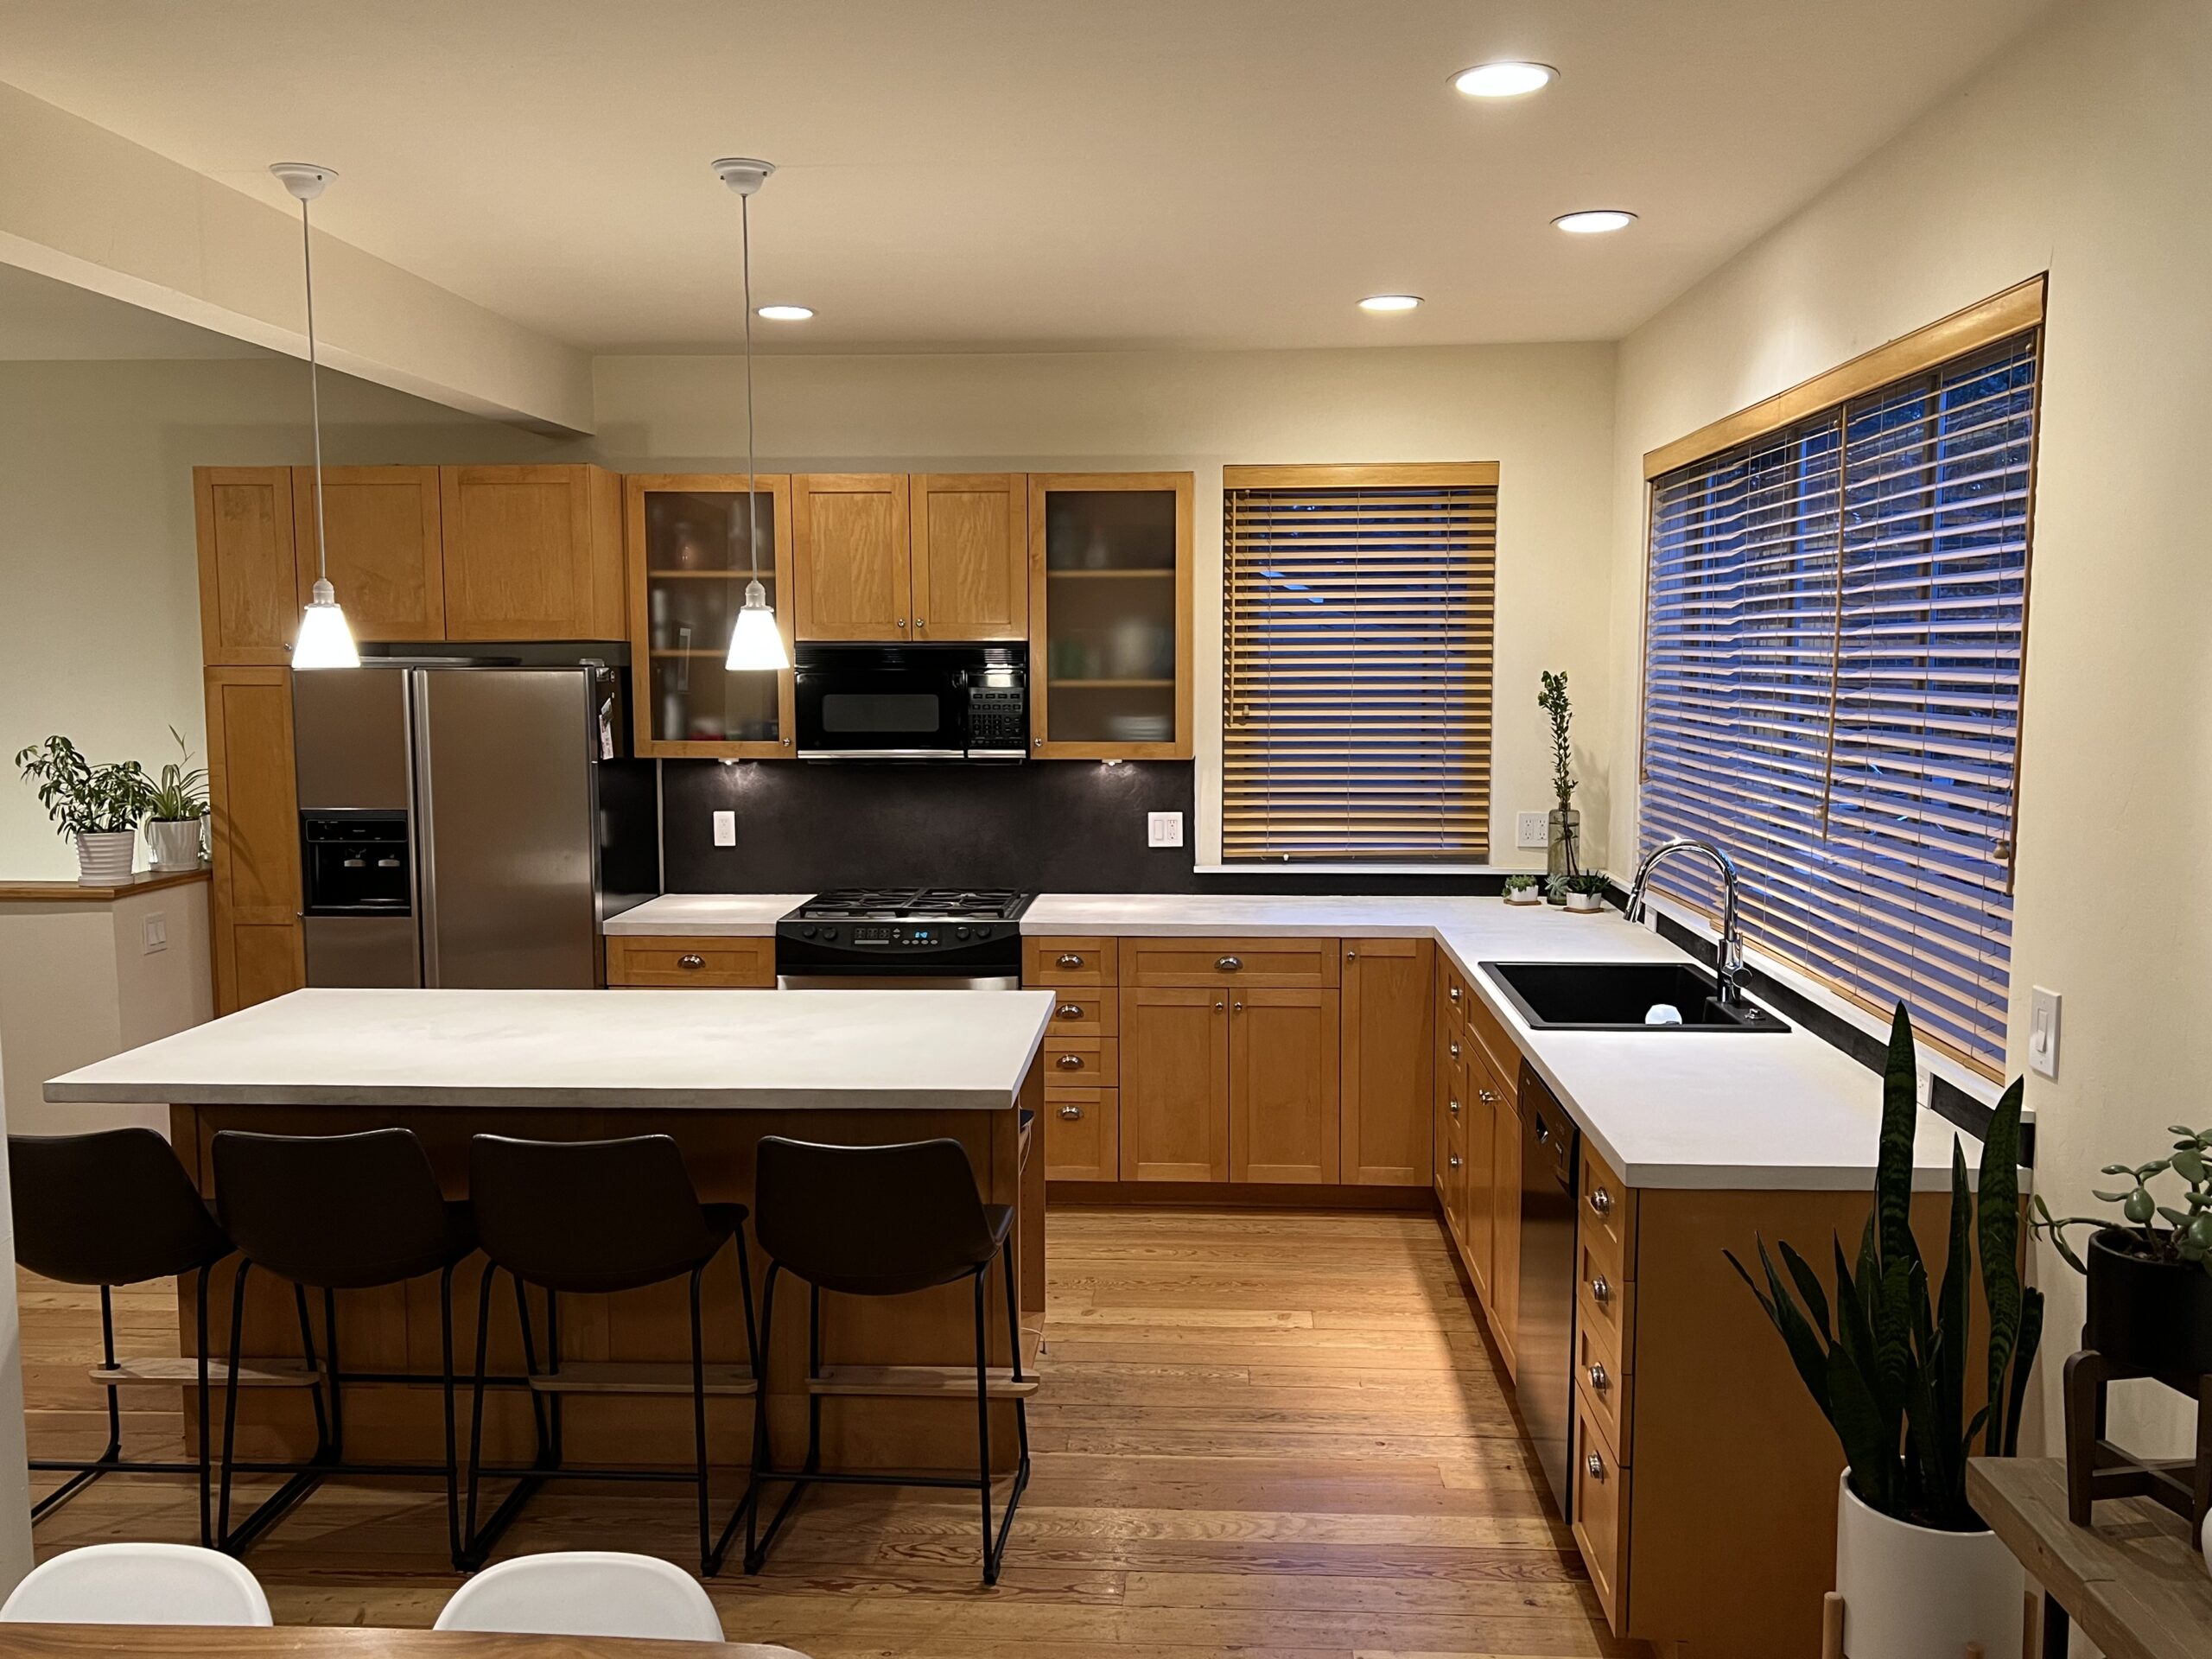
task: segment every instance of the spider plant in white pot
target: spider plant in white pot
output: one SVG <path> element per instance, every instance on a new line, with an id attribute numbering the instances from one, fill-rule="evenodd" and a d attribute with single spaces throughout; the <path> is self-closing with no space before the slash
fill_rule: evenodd
<path id="1" fill-rule="evenodd" d="M 203 859 L 203 827 L 208 807 L 206 793 L 206 769 L 190 766 L 194 757 L 179 732 L 172 726 L 169 732 L 179 751 L 180 760 L 165 764 L 151 785 L 146 834 L 152 854 L 152 868 L 158 871 L 186 871 L 200 868 Z"/>
<path id="2" fill-rule="evenodd" d="M 54 735 L 20 751 L 14 759 L 22 779 L 35 785 L 39 799 L 63 835 L 73 838 L 79 855 L 80 884 L 100 885 L 127 881 L 132 874 L 137 828 L 150 809 L 152 785 L 138 762 L 131 760 L 94 766 L 66 736 Z"/>

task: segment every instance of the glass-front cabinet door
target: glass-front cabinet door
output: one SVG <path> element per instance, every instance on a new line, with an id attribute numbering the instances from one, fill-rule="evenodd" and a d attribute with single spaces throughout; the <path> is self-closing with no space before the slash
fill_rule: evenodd
<path id="1" fill-rule="evenodd" d="M 1032 475 L 1030 480 L 1032 753 L 1047 759 L 1187 759 L 1192 754 L 1191 563 L 1193 476 L 1188 473 Z"/>
<path id="2" fill-rule="evenodd" d="M 626 480 L 626 552 L 630 565 L 634 712 L 639 753 L 671 758 L 772 758 L 792 754 L 793 682 L 791 671 L 731 671 L 725 666 L 731 635 L 749 581 L 760 580 L 790 654 L 793 640 L 791 482 L 786 475 L 758 475 L 754 512 L 748 512 L 744 475 L 630 475 Z"/>

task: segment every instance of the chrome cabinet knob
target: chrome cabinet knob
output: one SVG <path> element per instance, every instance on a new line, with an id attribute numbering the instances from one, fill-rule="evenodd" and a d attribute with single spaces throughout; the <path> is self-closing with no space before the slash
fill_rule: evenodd
<path id="1" fill-rule="evenodd" d="M 1589 1366 L 1587 1373 L 1592 1389 L 1601 1393 L 1610 1388 L 1610 1379 L 1602 1363 L 1596 1363 Z"/>
<path id="2" fill-rule="evenodd" d="M 1455 1097 L 1451 1097 L 1447 1103 L 1448 1109 L 1451 1115 L 1456 1116 L 1461 1112 L 1461 1103 Z"/>
<path id="3" fill-rule="evenodd" d="M 1073 1122 L 1081 1119 L 1084 1115 L 1083 1108 L 1078 1104 L 1064 1104 L 1058 1108 L 1058 1116 L 1064 1120 Z"/>
<path id="4" fill-rule="evenodd" d="M 1064 1003 L 1058 1006 L 1055 1010 L 1056 1017 L 1065 1020 L 1077 1020 L 1082 1017 L 1084 1011 L 1081 1004 L 1072 1003 Z"/>
<path id="5" fill-rule="evenodd" d="M 1350 961 L 1356 961 L 1357 954 L 1356 950 L 1348 950 L 1345 954 L 1345 960 Z"/>
<path id="6" fill-rule="evenodd" d="M 918 616 L 915 619 L 914 626 L 918 631 L 925 628 L 925 620 Z"/>
<path id="7" fill-rule="evenodd" d="M 902 616 L 896 619 L 896 625 L 903 629 L 906 626 L 906 619 Z"/>
<path id="8" fill-rule="evenodd" d="M 1604 1304 L 1609 1301 L 1611 1295 L 1611 1287 L 1604 1275 L 1600 1274 L 1592 1278 L 1590 1283 L 1592 1298 L 1598 1303 Z"/>
<path id="9" fill-rule="evenodd" d="M 1456 1003 L 1461 1000 L 1461 989 L 1459 986 L 1455 985 L 1449 988 L 1448 995 L 1450 1001 Z"/>
<path id="10" fill-rule="evenodd" d="M 1034 737 L 1033 741 L 1033 748 L 1042 749 L 1043 737 Z"/>
<path id="11" fill-rule="evenodd" d="M 1076 969 L 1083 966 L 1084 960 L 1082 956 L 1071 953 L 1065 953 L 1057 957 L 1057 965 L 1063 969 Z"/>
<path id="12" fill-rule="evenodd" d="M 1457 1153 L 1448 1154 L 1448 1167 L 1455 1170 L 1460 1167 L 1462 1164 L 1461 1157 Z"/>
<path id="13" fill-rule="evenodd" d="M 1501 1097 L 1494 1091 L 1485 1087 L 1478 1087 L 1477 1091 L 1478 1099 L 1486 1104 L 1497 1104 Z"/>
<path id="14" fill-rule="evenodd" d="M 1244 1004 L 1239 1000 L 1234 1003 L 1232 1012 L 1239 1014 L 1244 1011 Z"/>
<path id="15" fill-rule="evenodd" d="M 1243 965 L 1240 958 L 1235 956 L 1225 956 L 1217 960 L 1217 969 L 1226 972 L 1233 972 L 1240 970 Z"/>
<path id="16" fill-rule="evenodd" d="M 1456 1040 L 1450 1040 L 1448 1044 L 1449 1056 L 1455 1059 L 1460 1057 L 1460 1047 Z"/>
<path id="17" fill-rule="evenodd" d="M 1225 1007 L 1225 1003 L 1218 1000 L 1213 1006 L 1214 1011 L 1224 1011 Z"/>
<path id="18" fill-rule="evenodd" d="M 1600 1455 L 1593 1452 L 1587 1456 L 1586 1465 L 1588 1472 L 1593 1479 L 1603 1480 L 1605 1476 L 1605 1466 Z"/>
<path id="19" fill-rule="evenodd" d="M 1083 1069 L 1085 1063 L 1084 1058 L 1081 1055 L 1071 1053 L 1058 1056 L 1054 1063 L 1059 1069 L 1070 1071 Z"/>
<path id="20" fill-rule="evenodd" d="M 678 958 L 678 967 L 687 970 L 696 970 L 703 969 L 706 965 L 704 957 L 696 954 L 686 953 Z"/>
<path id="21" fill-rule="evenodd" d="M 1613 1201 L 1609 1191 L 1601 1185 L 1590 1193 L 1588 1201 L 1593 1212 L 1600 1216 L 1607 1215 L 1613 1207 Z"/>

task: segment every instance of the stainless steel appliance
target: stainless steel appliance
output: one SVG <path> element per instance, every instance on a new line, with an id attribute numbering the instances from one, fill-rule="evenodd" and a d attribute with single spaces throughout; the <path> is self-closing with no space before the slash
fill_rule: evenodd
<path id="1" fill-rule="evenodd" d="M 303 671 L 293 676 L 296 770 L 300 814 L 307 981 L 315 987 L 585 988 L 603 982 L 600 922 L 658 890 L 654 797 L 651 763 L 630 760 L 620 672 L 595 663 L 542 668 L 370 659 L 359 669 Z"/>
<path id="2" fill-rule="evenodd" d="M 802 905 L 777 924 L 776 958 L 779 986 L 785 988 L 1011 989 L 1020 985 L 1020 947 L 1018 918 L 1035 895 L 1004 890 L 864 889 L 827 892 Z"/>
<path id="3" fill-rule="evenodd" d="M 1021 760 L 1028 753 L 1027 647 L 1024 645 L 921 645 L 799 644 L 795 662 L 796 752 L 803 760 Z"/>
<path id="4" fill-rule="evenodd" d="M 1572 1485 L 1567 1478 L 1573 1405 L 1572 1377 L 1576 1256 L 1576 1173 L 1579 1162 L 1579 1130 L 1533 1069 L 1523 1064 L 1518 1081 L 1522 1123 L 1521 1247 L 1516 1389 L 1522 1419 L 1537 1459 L 1562 1516 L 1569 1514 Z"/>

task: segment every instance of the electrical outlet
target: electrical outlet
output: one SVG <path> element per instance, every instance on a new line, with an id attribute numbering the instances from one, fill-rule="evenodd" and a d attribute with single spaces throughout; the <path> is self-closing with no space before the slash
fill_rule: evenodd
<path id="1" fill-rule="evenodd" d="M 163 951 L 166 948 L 166 912 L 153 912 L 143 918 L 143 953 L 149 954 Z"/>
<path id="2" fill-rule="evenodd" d="M 712 812 L 712 843 L 718 848 L 735 847 L 736 838 L 735 812 L 731 810 L 719 810 Z"/>
<path id="3" fill-rule="evenodd" d="M 1147 814 L 1147 845 L 1152 848 L 1181 848 L 1184 844 L 1184 815 L 1179 811 L 1151 812 Z"/>
<path id="4" fill-rule="evenodd" d="M 1524 811 L 1516 815 L 1516 846 L 1521 849 L 1546 849 L 1548 844 L 1548 813 L 1542 811 Z"/>
<path id="5" fill-rule="evenodd" d="M 2061 996 L 2057 993 L 2036 986 L 2032 990 L 2031 1026 L 2029 1036 L 2029 1065 L 2032 1071 L 2056 1080 L 2058 1062 Z"/>

